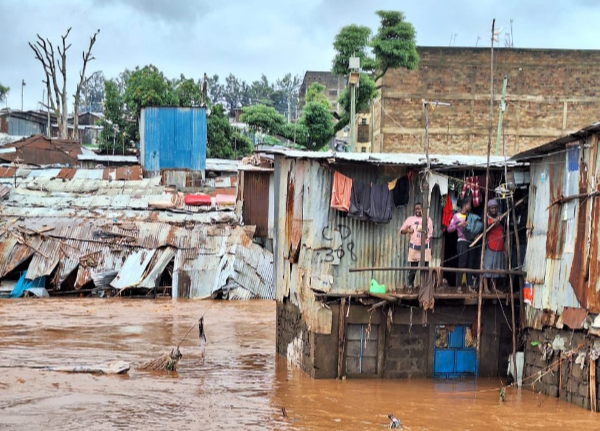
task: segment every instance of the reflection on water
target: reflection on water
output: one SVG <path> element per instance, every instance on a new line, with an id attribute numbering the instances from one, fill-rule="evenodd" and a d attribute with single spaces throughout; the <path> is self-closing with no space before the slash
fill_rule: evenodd
<path id="1" fill-rule="evenodd" d="M 511 430 L 533 428 L 575 428 L 579 431 L 600 429 L 600 416 L 563 402 L 527 391 L 508 391 L 505 403 L 500 402 L 497 380 L 448 381 L 416 380 L 381 380 L 313 381 L 298 370 L 289 368 L 285 360 L 275 354 L 275 303 L 259 301 L 245 302 L 172 301 L 30 299 L 0 302 L 0 429 L 30 430 L 43 429 L 59 430 L 156 429 L 216 430 L 221 429 L 260 430 L 264 429 L 295 430 L 331 429 L 352 430 L 383 429 L 389 422 L 386 415 L 393 413 L 411 430 Z M 208 341 L 204 362 L 201 357 L 197 330 L 193 330 L 180 348 L 184 355 L 175 374 L 139 372 L 133 368 L 127 376 L 72 375 L 16 366 L 38 367 L 51 365 L 92 364 L 118 359 L 138 363 L 160 355 L 175 346 L 208 308 L 204 321 Z"/>

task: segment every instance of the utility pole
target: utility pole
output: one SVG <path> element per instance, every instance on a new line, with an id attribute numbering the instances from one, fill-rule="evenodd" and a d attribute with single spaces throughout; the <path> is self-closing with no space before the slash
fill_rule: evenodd
<path id="1" fill-rule="evenodd" d="M 52 136 L 51 125 L 50 106 L 50 95 L 48 91 L 47 98 L 47 106 L 46 104 L 47 112 L 47 132 L 48 138 L 51 138 Z"/>
<path id="2" fill-rule="evenodd" d="M 506 74 L 503 81 L 501 100 L 499 110 L 499 116 L 497 132 L 496 141 L 496 156 L 500 155 L 499 154 L 500 138 L 502 133 L 503 121 L 503 114 L 506 110 L 506 106 L 505 99 L 507 85 L 508 77 Z"/>
<path id="3" fill-rule="evenodd" d="M 21 111 L 23 111 L 23 106 L 24 92 L 24 88 L 26 85 L 25 81 L 24 80 L 23 78 L 22 80 L 22 89 L 21 106 Z"/>
<path id="4" fill-rule="evenodd" d="M 428 236 L 429 204 L 430 195 L 429 190 L 429 180 L 431 164 L 430 163 L 428 125 L 429 127 L 429 106 L 450 106 L 449 103 L 435 101 L 431 102 L 423 100 L 424 117 L 425 125 L 425 152 L 427 165 L 423 181 L 421 184 L 421 189 L 423 196 L 422 221 L 421 244 L 420 262 L 419 266 L 424 268 L 425 262 L 425 254 L 426 240 Z M 423 285 L 423 277 L 421 276 L 420 284 Z"/>
<path id="5" fill-rule="evenodd" d="M 351 99 L 350 128 L 351 126 L 350 135 L 350 151 L 356 151 L 356 90 L 359 84 L 359 80 L 360 58 L 356 57 L 350 57 L 349 64 L 350 71 L 349 80 Z"/>
<path id="6" fill-rule="evenodd" d="M 483 223 L 483 230 L 480 265 L 480 269 L 484 267 L 484 252 L 486 244 L 488 222 L 487 211 L 488 213 L 489 187 L 489 172 L 490 164 L 491 142 L 491 138 L 493 127 L 494 86 L 494 43 L 496 35 L 495 30 L 495 20 L 493 18 L 491 32 L 491 58 L 490 69 L 491 73 L 490 78 L 490 90 L 491 94 L 490 103 L 490 124 L 488 136 L 486 174 L 485 189 Z M 480 360 L 481 334 L 481 315 L 483 295 L 483 276 L 486 274 L 481 274 L 479 281 L 478 303 L 477 322 L 477 334 L 476 351 L 477 367 L 479 367 Z"/>

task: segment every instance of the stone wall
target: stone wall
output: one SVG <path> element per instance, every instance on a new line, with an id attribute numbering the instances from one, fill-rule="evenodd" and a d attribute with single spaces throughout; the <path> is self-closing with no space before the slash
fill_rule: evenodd
<path id="1" fill-rule="evenodd" d="M 548 342 L 552 343 L 557 336 L 567 341 L 565 345 L 565 350 L 574 349 L 581 345 L 588 346 L 589 342 L 584 333 L 561 330 L 553 328 L 547 328 L 542 331 L 531 329 L 527 331 L 525 350 L 524 387 L 551 397 L 558 397 L 562 400 L 569 402 L 586 409 L 590 409 L 589 371 L 590 361 L 587 357 L 583 370 L 580 365 L 575 363 L 576 355 L 558 364 L 560 352 L 555 352 L 554 355 L 544 360 L 542 356 L 541 346 Z M 600 375 L 596 374 L 597 395 L 600 394 Z M 537 342 L 537 345 L 533 346 L 531 342 Z M 591 366 L 597 366 L 594 362 Z M 541 374 L 541 379 L 537 380 Z"/>
<path id="2" fill-rule="evenodd" d="M 406 325 L 392 325 L 387 338 L 385 353 L 384 369 L 383 376 L 386 378 L 426 378 L 428 374 L 429 334 L 429 327 L 417 325 L 412 326 Z"/>
<path id="3" fill-rule="evenodd" d="M 314 377 L 313 356 L 311 350 L 311 338 L 314 334 L 310 332 L 307 325 L 302 319 L 299 308 L 286 299 L 282 302 L 277 302 L 276 313 L 277 324 L 276 329 L 276 348 L 277 352 L 286 358 L 288 362 L 300 368 L 309 375 Z"/>
<path id="4" fill-rule="evenodd" d="M 374 144 L 374 151 L 420 153 L 424 147 L 423 99 L 447 102 L 452 106 L 438 108 L 430 113 L 430 146 L 432 154 L 486 154 L 490 122 L 490 48 L 419 47 L 421 62 L 418 70 L 412 71 L 397 69 L 388 71 L 382 80 L 382 101 L 376 105 L 375 134 L 381 134 Z M 521 49 L 500 48 L 495 51 L 494 60 L 495 65 L 494 84 L 495 99 L 499 101 L 504 75 L 508 76 L 507 97 L 508 108 L 504 115 L 504 141 L 507 153 L 511 155 L 548 142 L 595 122 L 600 104 L 600 69 L 596 66 L 600 61 L 600 51 Z M 498 103 L 494 108 L 492 141 L 494 145 L 498 116 Z"/>

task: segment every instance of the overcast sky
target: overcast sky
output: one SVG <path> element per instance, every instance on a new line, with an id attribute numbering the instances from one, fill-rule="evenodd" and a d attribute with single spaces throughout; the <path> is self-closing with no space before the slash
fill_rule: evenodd
<path id="1" fill-rule="evenodd" d="M 7 106 L 19 109 L 21 102 L 21 79 L 26 80 L 24 109 L 35 109 L 42 96 L 42 69 L 27 44 L 39 33 L 57 43 L 66 29 L 72 25 L 68 63 L 71 96 L 81 63 L 81 55 L 95 29 L 102 29 L 93 52 L 96 58 L 88 67 L 89 73 L 101 69 L 107 77 L 113 77 L 126 68 L 154 64 L 170 78 L 184 74 L 188 77 L 200 78 L 204 73 L 217 74 L 223 79 L 230 72 L 248 81 L 258 79 L 263 72 L 272 81 L 288 72 L 301 75 L 307 70 L 329 70 L 333 56 L 332 41 L 341 27 L 353 23 L 370 26 L 376 32 L 378 21 L 374 11 L 381 9 L 401 9 L 417 29 L 417 44 L 448 47 L 452 35 L 456 34 L 454 46 L 475 46 L 479 35 L 479 46 L 488 45 L 491 20 L 496 17 L 497 26 L 510 33 L 510 19 L 513 19 L 514 47 L 596 49 L 600 46 L 600 34 L 595 23 L 600 22 L 600 1 L 592 0 L 261 0 L 0 0 L 0 83 L 11 88 Z"/>

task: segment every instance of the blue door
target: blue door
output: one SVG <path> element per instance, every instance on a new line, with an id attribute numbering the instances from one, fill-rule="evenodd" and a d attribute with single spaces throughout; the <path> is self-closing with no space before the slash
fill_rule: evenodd
<path id="1" fill-rule="evenodd" d="M 462 326 L 438 325 L 436 328 L 436 332 L 434 352 L 434 377 L 443 378 L 455 378 L 469 376 L 475 376 L 477 373 L 477 366 L 475 342 L 472 336 L 470 327 Z"/>

